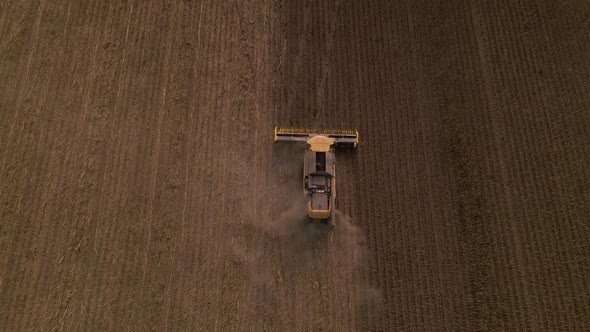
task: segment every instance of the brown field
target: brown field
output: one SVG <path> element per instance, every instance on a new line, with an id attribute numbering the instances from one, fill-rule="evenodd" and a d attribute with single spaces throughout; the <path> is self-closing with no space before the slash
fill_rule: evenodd
<path id="1" fill-rule="evenodd" d="M 0 330 L 140 330 L 388 330 L 547 330 L 590 331 L 590 26 L 590 5 L 585 1 L 253 1 L 10 1 L 0 2 Z M 338 226 L 334 232 L 301 225 L 301 147 L 272 144 L 273 126 L 357 128 L 362 136 L 359 150 L 338 155 Z"/>

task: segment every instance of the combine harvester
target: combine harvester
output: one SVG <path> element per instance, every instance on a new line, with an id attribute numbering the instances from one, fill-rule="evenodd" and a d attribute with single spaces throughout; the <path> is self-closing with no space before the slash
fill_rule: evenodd
<path id="1" fill-rule="evenodd" d="M 310 222 L 318 222 L 328 224 L 333 228 L 335 224 L 336 173 L 335 149 L 342 149 L 357 148 L 359 141 L 359 135 L 357 130 L 318 129 L 282 128 L 274 127 L 274 142 L 284 141 L 293 142 L 305 142 L 309 145 L 304 154 L 303 181 L 304 196 L 307 202 L 307 211 Z"/>

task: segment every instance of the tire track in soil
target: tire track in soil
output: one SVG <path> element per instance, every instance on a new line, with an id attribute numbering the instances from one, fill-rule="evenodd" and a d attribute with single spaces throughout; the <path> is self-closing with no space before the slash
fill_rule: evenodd
<path id="1" fill-rule="evenodd" d="M 170 274 L 168 282 L 166 313 L 164 325 L 165 329 L 172 328 L 188 329 L 190 327 L 183 324 L 184 318 L 182 314 L 185 310 L 184 303 L 176 303 L 182 301 L 184 290 L 189 288 L 187 284 L 181 281 L 180 285 L 174 290 L 172 286 L 172 275 L 181 275 L 185 273 L 187 265 L 194 264 L 183 259 L 187 252 L 186 247 L 187 230 L 191 228 L 187 224 L 187 220 L 191 221 L 189 194 L 190 184 L 195 182 L 189 181 L 191 173 L 189 165 L 195 165 L 195 152 L 188 149 L 196 136 L 194 127 L 195 119 L 193 112 L 196 98 L 197 85 L 197 78 L 196 65 L 199 61 L 198 54 L 191 48 L 195 42 L 195 47 L 199 47 L 199 43 L 201 39 L 201 29 L 203 10 L 203 3 L 201 6 L 196 8 L 192 8 L 190 14 L 183 13 L 182 27 L 187 29 L 183 29 L 183 35 L 179 40 L 186 40 L 186 45 L 183 45 L 183 55 L 181 58 L 181 68 L 177 71 L 180 73 L 191 73 L 188 77 L 183 80 L 185 92 L 181 83 L 178 88 L 180 96 L 192 96 L 183 107 L 176 107 L 189 110 L 188 130 L 188 137 L 185 144 L 187 159 L 184 166 L 184 183 L 185 187 L 182 213 L 181 217 L 180 234 L 181 238 L 176 247 L 173 260 L 176 264 Z M 198 21 L 197 26 L 191 26 L 192 17 L 197 17 Z M 195 81 L 194 86 L 187 83 Z M 195 9 L 198 9 L 198 13 L 195 13 Z"/>
<path id="2" fill-rule="evenodd" d="M 158 114 L 166 110 L 159 110 L 161 94 L 153 80 L 159 80 L 164 75 L 159 55 L 165 52 L 158 36 L 149 33 L 159 26 L 155 11 L 138 3 L 125 4 L 121 17 L 119 41 L 117 45 L 122 51 L 120 57 L 111 59 L 118 64 L 120 73 L 119 80 L 116 84 L 116 102 L 115 107 L 119 114 L 113 118 L 112 130 L 108 134 L 113 158 L 107 164 L 103 177 L 101 198 L 99 206 L 105 205 L 109 207 L 104 211 L 97 211 L 100 224 L 113 220 L 113 230 L 105 229 L 100 235 L 98 231 L 94 247 L 100 253 L 105 253 L 98 258 L 101 265 L 107 266 L 116 271 L 113 275 L 87 289 L 101 289 L 101 295 L 95 299 L 92 311 L 100 311 L 101 315 L 93 320 L 86 322 L 86 328 L 103 324 L 106 329 L 123 329 L 132 321 L 136 312 L 134 305 L 141 300 L 146 307 L 152 304 L 140 297 L 141 274 L 145 258 L 140 249 L 146 246 L 145 235 L 149 208 L 146 203 L 150 200 L 150 190 L 153 183 L 149 181 L 151 173 L 149 166 L 155 157 L 153 147 L 154 135 L 153 124 L 158 122 Z M 160 47 L 150 47 L 151 42 L 158 43 Z"/>
<path id="3" fill-rule="evenodd" d="M 221 295 L 219 287 L 216 283 L 215 275 L 221 275 L 218 257 L 211 257 L 215 254 L 219 254 L 216 243 L 211 243 L 221 231 L 219 223 L 218 210 L 221 206 L 219 199 L 219 185 L 214 186 L 212 177 L 218 173 L 220 156 L 215 157 L 218 149 L 222 150 L 219 145 L 219 141 L 214 141 L 217 136 L 212 133 L 218 133 L 220 129 L 209 130 L 206 128 L 219 128 L 215 123 L 216 119 L 215 114 L 223 112 L 219 109 L 217 101 L 224 97 L 221 77 L 217 75 L 223 69 L 225 74 L 226 68 L 220 65 L 228 65 L 218 59 L 227 60 L 227 50 L 217 45 L 217 40 L 223 40 L 219 35 L 222 31 L 216 26 L 215 21 L 224 16 L 222 10 L 229 10 L 221 6 L 216 6 L 215 10 L 210 17 L 206 14 L 202 17 L 211 19 L 205 21 L 204 26 L 210 29 L 211 36 L 208 40 L 208 44 L 203 45 L 202 52 L 208 56 L 209 76 L 203 79 L 203 84 L 208 92 L 199 99 L 203 103 L 200 110 L 207 115 L 207 119 L 202 129 L 206 136 L 204 145 L 208 150 L 202 157 L 208 158 L 213 157 L 213 163 L 203 165 L 202 172 L 203 194 L 200 201 L 201 208 L 197 211 L 201 216 L 195 216 L 200 222 L 198 228 L 212 230 L 201 238 L 207 245 L 202 249 L 202 264 L 213 270 L 209 272 L 204 269 L 201 273 L 201 278 L 206 278 L 205 287 L 198 291 L 199 306 L 205 310 L 198 310 L 196 314 L 200 321 L 195 325 L 204 326 L 211 330 L 217 322 L 217 313 L 220 308 L 218 301 L 214 307 L 211 287 L 216 287 L 216 295 Z M 215 192 L 216 197 L 212 199 L 210 192 Z M 214 211 L 210 211 L 211 207 L 216 207 Z M 194 232 L 200 232 L 196 228 Z M 211 33 L 216 30 L 216 34 Z"/>
<path id="4" fill-rule="evenodd" d="M 199 9 L 198 43 L 195 48 L 195 55 L 200 61 L 195 61 L 195 78 L 198 83 L 192 108 L 196 116 L 195 141 L 193 145 L 194 156 L 190 166 L 195 174 L 191 183 L 195 184 L 191 193 L 193 208 L 189 209 L 189 218 L 194 224 L 189 229 L 188 237 L 195 239 L 194 245 L 187 250 L 187 254 L 196 253 L 195 257 L 190 261 L 188 266 L 197 268 L 197 272 L 192 267 L 189 271 L 198 278 L 205 276 L 200 265 L 205 257 L 204 249 L 201 243 L 208 243 L 209 234 L 205 234 L 202 211 L 206 211 L 207 204 L 205 192 L 200 188 L 205 188 L 209 182 L 208 167 L 198 150 L 206 150 L 209 154 L 213 145 L 209 144 L 212 135 L 207 133 L 206 129 L 211 117 L 197 116 L 211 107 L 206 97 L 211 95 L 212 84 L 206 83 L 210 81 L 215 69 L 211 62 L 216 58 L 204 50 L 211 49 L 213 34 L 210 33 L 211 22 L 206 18 L 216 16 L 207 11 L 208 7 L 202 3 Z M 194 317 L 202 318 L 206 313 L 202 310 L 206 303 L 204 299 L 204 289 L 200 290 L 191 282 L 185 282 L 182 288 L 190 290 L 190 300 L 194 301 L 197 308 L 193 308 L 190 301 L 186 301 L 183 318 L 185 320 L 190 313 L 189 326 L 202 326 L 201 322 L 195 323 Z M 196 311 L 194 315 L 190 314 L 192 310 Z M 199 66 L 202 61 L 203 65 Z M 198 308 L 201 310 L 193 310 Z"/>
<path id="5" fill-rule="evenodd" d="M 148 210 L 146 217 L 146 226 L 147 236 L 145 240 L 145 255 L 142 259 L 142 275 L 139 286 L 138 302 L 143 304 L 142 310 L 136 310 L 134 302 L 129 323 L 135 326 L 141 326 L 152 329 L 165 321 L 161 316 L 162 298 L 166 289 L 165 280 L 169 269 L 167 265 L 168 257 L 163 257 L 165 252 L 170 251 L 175 218 L 173 212 L 178 210 L 176 203 L 182 199 L 178 189 L 181 184 L 175 178 L 178 174 L 178 167 L 175 163 L 179 158 L 182 143 L 176 141 L 168 135 L 175 136 L 175 130 L 182 130 L 184 120 L 182 116 L 182 111 L 174 112 L 169 110 L 170 106 L 169 96 L 174 94 L 173 88 L 174 74 L 173 51 L 178 19 L 179 8 L 175 2 L 176 8 L 168 9 L 163 18 L 163 55 L 161 66 L 161 75 L 158 83 L 162 84 L 157 92 L 156 105 L 155 141 L 152 146 L 153 158 L 150 163 Z M 170 127 L 169 122 L 176 123 L 177 127 Z M 162 161 L 167 161 L 165 165 Z"/>
<path id="6" fill-rule="evenodd" d="M 96 293 L 88 291 L 90 285 L 99 285 L 104 282 L 102 278 L 90 279 L 90 275 L 103 276 L 108 269 L 106 262 L 107 254 L 100 245 L 102 236 L 118 225 L 111 223 L 103 224 L 103 211 L 109 211 L 116 208 L 104 200 L 105 191 L 109 190 L 108 182 L 105 181 L 108 173 L 117 171 L 109 154 L 116 139 L 113 135 L 114 129 L 113 124 L 118 117 L 117 106 L 119 102 L 120 82 L 114 81 L 121 78 L 121 61 L 115 61 L 113 55 L 120 51 L 118 43 L 119 33 L 118 29 L 110 29 L 105 27 L 118 27 L 120 20 L 125 20 L 128 16 L 118 15 L 111 17 L 103 17 L 100 13 L 115 11 L 116 7 L 99 7 L 95 4 L 90 6 L 87 13 L 93 13 L 99 19 L 91 23 L 106 28 L 100 29 L 90 48 L 94 54 L 91 58 L 91 67 L 88 74 L 86 91 L 84 91 L 84 106 L 77 122 L 79 132 L 75 135 L 82 137 L 82 142 L 75 147 L 79 154 L 75 156 L 81 160 L 90 159 L 90 165 L 74 166 L 83 168 L 78 190 L 82 192 L 88 192 L 88 197 L 72 206 L 79 209 L 85 205 L 89 205 L 88 212 L 79 210 L 81 215 L 80 222 L 75 224 L 72 235 L 66 235 L 67 238 L 73 237 L 70 245 L 82 251 L 69 253 L 66 257 L 77 268 L 74 283 L 71 287 L 75 295 L 75 300 L 60 298 L 55 300 L 65 313 L 80 310 L 77 314 L 82 315 L 87 311 L 94 312 L 97 308 L 104 309 L 96 319 L 103 322 L 102 317 L 111 308 L 98 305 L 108 293 L 97 287 L 100 292 Z M 88 328 L 88 320 L 82 320 L 75 328 Z M 80 15 L 78 24 L 84 26 L 84 15 Z M 114 245 L 108 248 L 115 252 Z M 70 306 L 72 302 L 81 306 Z M 116 197 L 116 192 L 110 194 Z M 99 156 L 92 156 L 93 152 Z M 113 275 L 119 270 L 115 269 Z M 85 155 L 88 150 L 89 156 Z"/>

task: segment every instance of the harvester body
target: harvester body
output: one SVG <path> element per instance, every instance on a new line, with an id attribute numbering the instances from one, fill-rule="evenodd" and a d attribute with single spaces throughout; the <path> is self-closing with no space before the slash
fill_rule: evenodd
<path id="1" fill-rule="evenodd" d="M 322 222 L 329 222 L 333 223 L 335 210 L 334 208 L 335 198 L 335 160 L 334 151 L 332 147 L 334 143 L 330 138 L 323 136 L 315 136 L 307 140 L 309 146 L 304 153 L 304 161 L 303 182 L 304 196 L 307 201 L 307 210 L 309 218 Z"/>
<path id="2" fill-rule="evenodd" d="M 335 226 L 336 171 L 335 149 L 342 148 L 356 148 L 358 144 L 358 132 L 354 130 L 325 130 L 311 129 L 275 128 L 274 142 L 284 141 L 297 142 L 306 142 L 308 146 L 304 153 L 303 172 L 303 193 L 306 201 L 308 220 L 314 222 L 326 223 L 333 227 Z"/>

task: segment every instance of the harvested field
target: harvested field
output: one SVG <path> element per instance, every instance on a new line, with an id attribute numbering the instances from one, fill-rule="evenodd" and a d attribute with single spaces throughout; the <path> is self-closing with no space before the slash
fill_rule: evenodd
<path id="1" fill-rule="evenodd" d="M 98 1 L 8 1 L 0 3 L 0 330 L 334 330 L 555 330 L 590 331 L 590 6 L 586 1 L 314 1 Z M 359 150 L 338 155 L 338 219 L 336 231 L 302 226 L 300 165 L 303 147 L 272 144 L 273 126 L 357 128 L 362 136 Z"/>

